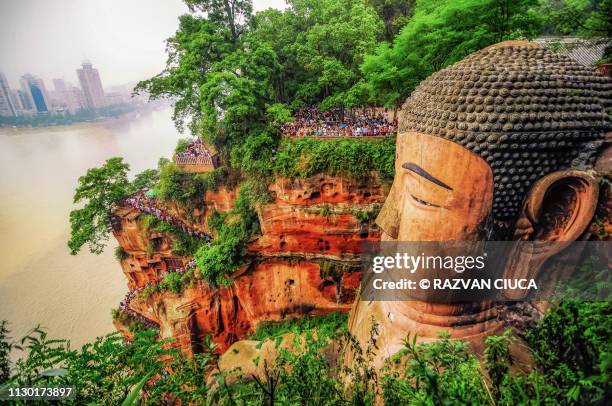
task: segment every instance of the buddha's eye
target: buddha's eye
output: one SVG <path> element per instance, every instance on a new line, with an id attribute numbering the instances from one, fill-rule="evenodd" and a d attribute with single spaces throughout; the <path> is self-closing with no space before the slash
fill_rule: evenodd
<path id="1" fill-rule="evenodd" d="M 422 205 L 431 207 L 435 207 L 439 208 L 440 206 L 423 200 L 418 198 L 415 196 L 411 194 L 410 193 L 411 198 L 418 203 Z"/>

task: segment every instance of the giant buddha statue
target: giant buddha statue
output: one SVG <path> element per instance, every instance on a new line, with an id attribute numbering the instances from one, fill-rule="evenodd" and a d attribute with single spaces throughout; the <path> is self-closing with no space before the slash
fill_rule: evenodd
<path id="1" fill-rule="evenodd" d="M 526 41 L 510 41 L 494 45 L 470 55 L 461 61 L 432 75 L 421 83 L 403 105 L 399 117 L 394 183 L 377 221 L 383 233 L 383 240 L 410 241 L 505 241 L 512 240 L 573 241 L 581 236 L 593 218 L 598 196 L 598 180 L 590 170 L 610 128 L 609 110 L 612 105 L 612 82 L 589 68 Z M 439 303 L 425 299 L 401 301 L 356 300 L 351 313 L 349 329 L 364 344 L 370 338 L 372 318 L 379 325 L 376 340 L 378 350 L 377 363 L 397 352 L 408 334 L 416 334 L 420 340 L 435 340 L 440 331 L 447 331 L 455 338 L 468 340 L 477 351 L 481 350 L 486 336 L 497 333 L 506 327 L 499 305 L 490 301 L 458 304 Z M 555 244 L 540 254 L 541 262 L 555 253 Z"/>

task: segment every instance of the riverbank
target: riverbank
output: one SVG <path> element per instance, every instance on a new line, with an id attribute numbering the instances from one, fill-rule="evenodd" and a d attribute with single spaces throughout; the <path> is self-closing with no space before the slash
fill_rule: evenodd
<path id="1" fill-rule="evenodd" d="M 135 106 L 130 110 L 115 116 L 105 116 L 103 115 L 96 118 L 73 122 L 74 123 L 52 123 L 36 125 L 29 124 L 23 125 L 18 125 L 4 124 L 0 122 L 0 134 L 8 132 L 10 136 L 10 131 L 19 132 L 30 130 L 47 129 L 57 129 L 62 130 L 68 128 L 77 128 L 80 126 L 84 126 L 134 120 L 144 114 L 169 108 L 167 104 L 157 103 L 148 103 Z"/>

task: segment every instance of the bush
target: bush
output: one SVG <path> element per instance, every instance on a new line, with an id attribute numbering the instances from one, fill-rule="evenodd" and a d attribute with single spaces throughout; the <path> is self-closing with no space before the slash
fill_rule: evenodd
<path id="1" fill-rule="evenodd" d="M 140 321 L 133 317 L 128 313 L 120 308 L 116 308 L 111 311 L 112 319 L 118 322 L 127 327 L 128 331 L 132 333 L 144 332 L 145 331 L 150 330 L 147 326 Z"/>
<path id="2" fill-rule="evenodd" d="M 290 332 L 300 334 L 304 332 L 316 330 L 320 337 L 331 337 L 337 334 L 344 334 L 348 332 L 347 324 L 348 320 L 348 314 L 344 313 L 330 313 L 332 314 L 321 316 L 310 316 L 275 322 L 273 321 L 260 323 L 250 338 L 253 340 L 264 340 L 274 338 Z"/>
<path id="3" fill-rule="evenodd" d="M 7 381 L 10 375 L 10 368 L 9 355 L 11 351 L 12 346 L 9 341 L 9 336 L 8 338 L 9 331 L 7 326 L 8 322 L 2 319 L 0 322 L 0 385 Z"/>
<path id="4" fill-rule="evenodd" d="M 135 192 L 140 190 L 146 187 L 150 188 L 154 186 L 159 180 L 159 174 L 158 170 L 154 169 L 147 169 L 137 174 L 131 184 L 131 190 Z"/>
<path id="5" fill-rule="evenodd" d="M 166 161 L 160 162 L 159 181 L 156 186 L 157 196 L 164 201 L 172 200 L 184 206 L 190 207 L 203 199 L 207 190 L 217 190 L 227 176 L 224 168 L 218 168 L 210 172 L 197 174 L 184 171 L 171 161 Z"/>
<path id="6" fill-rule="evenodd" d="M 396 364 L 396 368 L 391 366 L 390 371 L 382 377 L 382 385 L 385 404 L 484 404 L 489 403 L 489 398 L 485 389 L 477 358 L 470 353 L 467 342 L 451 340 L 448 334 L 442 334 L 440 340 L 426 344 L 417 344 L 415 336 L 404 341 L 404 349 L 391 360 Z M 402 357 L 408 358 L 402 365 Z"/>
<path id="7" fill-rule="evenodd" d="M 115 249 L 115 256 L 116 260 L 120 262 L 128 258 L 129 258 L 129 254 L 126 252 L 122 246 L 117 246 Z"/>
<path id="8" fill-rule="evenodd" d="M 539 369 L 546 375 L 546 379 L 558 388 L 561 399 L 582 404 L 604 404 L 612 395 L 610 384 L 612 371 L 612 302 L 587 302 L 565 301 L 550 309 L 540 323 L 526 335 Z"/>
<path id="9" fill-rule="evenodd" d="M 187 257 L 192 257 L 203 244 L 202 240 L 183 231 L 179 228 L 166 222 L 154 218 L 154 223 L 152 223 L 152 229 L 155 231 L 172 237 L 172 242 L 171 251 L 173 255 Z"/>
<path id="10" fill-rule="evenodd" d="M 180 138 L 177 142 L 177 144 L 174 151 L 175 155 L 186 151 L 188 146 L 193 142 L 193 141 L 187 138 Z"/>
<path id="11" fill-rule="evenodd" d="M 160 168 L 159 180 L 156 189 L 160 198 L 164 200 L 173 200 L 184 205 L 191 205 L 197 200 L 203 198 L 205 191 L 205 184 L 200 177 L 196 174 L 185 172 L 172 162 L 167 162 Z"/>
<path id="12" fill-rule="evenodd" d="M 192 402 L 196 404 L 204 404 L 208 388 L 205 381 L 212 367 L 213 351 L 208 349 L 191 359 L 186 358 L 179 349 L 170 348 L 171 340 L 159 340 L 156 330 L 136 331 L 133 342 L 127 342 L 116 333 L 101 337 L 77 350 L 72 350 L 67 340 L 49 338 L 44 330 L 36 328 L 14 347 L 23 353 L 16 362 L 11 375 L 5 383 L 14 386 L 75 386 L 76 399 L 64 403 L 78 405 L 93 404 L 118 405 L 123 403 L 131 389 L 145 378 L 153 375 L 154 379 L 146 380 L 145 388 L 146 396 L 137 404 L 166 404 L 169 395 L 177 403 L 186 404 Z M 114 317 L 124 317 L 115 311 Z M 50 402 L 39 404 L 55 404 L 55 400 Z M 15 404 L 30 404 L 25 402 L 15 402 Z M 40 373 L 47 370 L 47 374 Z"/>
<path id="13" fill-rule="evenodd" d="M 394 164 L 395 156 L 395 138 L 389 137 L 382 140 L 373 140 L 344 138 L 337 140 L 323 140 L 311 138 L 303 138 L 296 140 L 284 139 L 275 157 L 273 172 L 277 176 L 306 178 L 321 172 L 331 175 L 347 176 L 357 180 L 363 180 L 368 178 L 372 172 L 376 172 L 385 181 L 392 181 L 395 170 Z"/>
<path id="14" fill-rule="evenodd" d="M 260 232 L 259 220 L 255 208 L 257 204 L 265 199 L 267 195 L 262 196 L 254 183 L 245 182 L 240 186 L 237 198 L 232 209 L 223 216 L 223 222 L 219 216 L 213 220 L 218 234 L 209 246 L 203 245 L 198 250 L 195 255 L 197 265 L 202 278 L 214 286 L 222 285 L 226 286 L 232 283 L 230 276 L 243 262 L 246 254 L 246 245 L 252 237 Z"/>

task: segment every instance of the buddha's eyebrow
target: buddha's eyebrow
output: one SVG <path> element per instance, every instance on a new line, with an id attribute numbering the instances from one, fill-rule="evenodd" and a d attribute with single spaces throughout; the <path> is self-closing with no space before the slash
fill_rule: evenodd
<path id="1" fill-rule="evenodd" d="M 411 162 L 406 163 L 402 164 L 402 168 L 409 170 L 419 175 L 433 183 L 443 188 L 451 191 L 453 190 L 451 187 L 434 177 L 422 168 L 416 164 Z"/>

